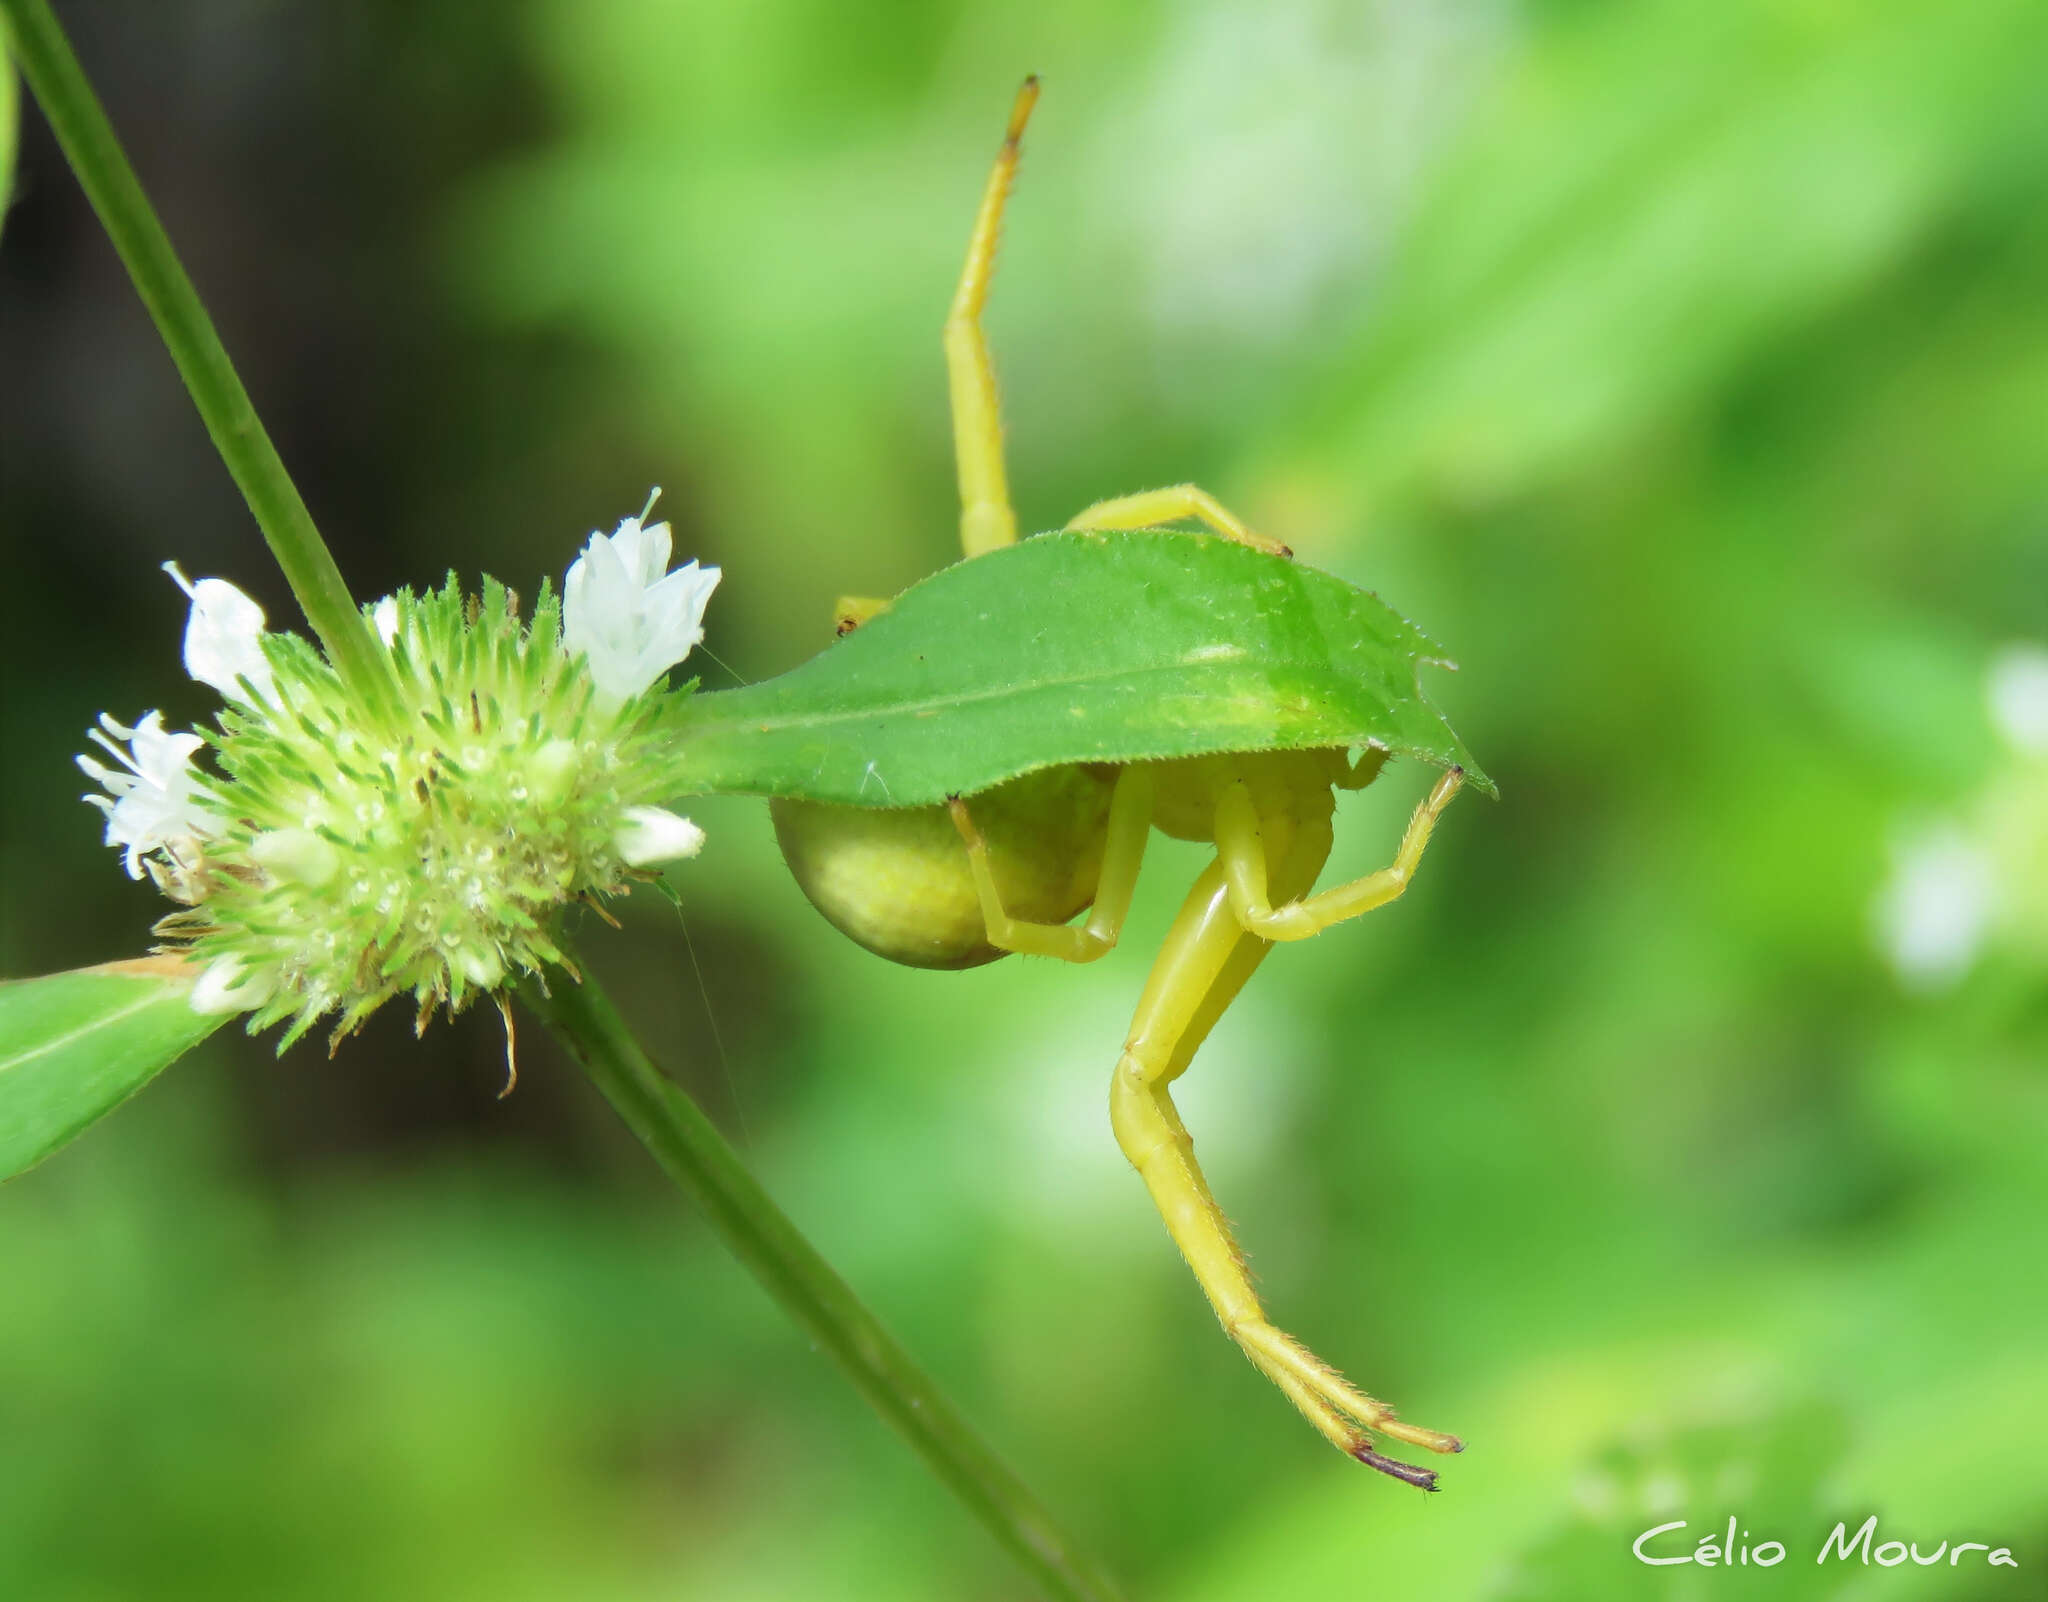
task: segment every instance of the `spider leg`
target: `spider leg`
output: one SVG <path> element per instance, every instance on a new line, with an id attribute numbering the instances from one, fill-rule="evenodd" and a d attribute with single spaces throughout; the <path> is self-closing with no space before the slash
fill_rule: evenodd
<path id="1" fill-rule="evenodd" d="M 1348 767 L 1347 771 L 1334 781 L 1336 788 L 1355 791 L 1368 788 L 1376 779 L 1391 755 L 1384 747 L 1367 747 Z"/>
<path id="2" fill-rule="evenodd" d="M 985 189 L 944 333 L 957 467 L 962 500 L 961 537 L 965 556 L 972 557 L 1017 541 L 1016 519 L 1008 494 L 998 392 L 992 360 L 981 322 L 998 246 L 1002 216 L 1018 165 L 1020 139 L 1039 93 L 1037 78 L 1026 78 L 1014 104 L 1005 139 Z"/>
<path id="3" fill-rule="evenodd" d="M 1138 1172 L 1228 1334 L 1328 1440 L 1362 1462 L 1426 1489 L 1434 1488 L 1434 1473 L 1384 1457 L 1372 1447 L 1374 1432 L 1443 1453 L 1461 1449 L 1456 1437 L 1402 1423 L 1387 1405 L 1359 1390 L 1270 1321 L 1254 1289 L 1244 1259 L 1194 1157 L 1193 1144 L 1169 1094 L 1172 1080 L 1187 1068 L 1195 1049 L 1270 947 L 1267 941 L 1247 933 L 1234 913 L 1224 863 L 1218 859 L 1199 876 L 1171 929 L 1150 977 L 1112 1081 L 1112 1123 L 1121 1148 Z M 1331 844 L 1327 822 L 1309 821 L 1283 841 L 1275 835 L 1274 885 L 1304 891 L 1318 872 Z"/>
<path id="4" fill-rule="evenodd" d="M 1078 964 L 1094 961 L 1116 945 L 1135 888 L 1151 826 L 1154 775 L 1148 764 L 1127 764 L 1119 770 L 1111 796 L 1102 860 L 1089 917 L 1080 927 L 1014 918 L 1006 909 L 991 866 L 987 843 L 974 823 L 967 802 L 956 796 L 947 802 L 955 825 L 964 841 L 990 944 L 1011 952 L 1052 957 Z"/>
<path id="5" fill-rule="evenodd" d="M 1216 809 L 1216 839 L 1233 912 L 1244 928 L 1269 940 L 1295 940 L 1310 937 L 1331 925 L 1381 907 L 1403 895 L 1421 858 L 1436 822 L 1463 782 L 1462 768 L 1448 769 L 1412 815 L 1391 866 L 1313 895 L 1306 895 L 1306 885 L 1295 891 L 1268 882 L 1267 859 L 1261 835 L 1272 823 L 1258 814 L 1249 787 L 1240 779 L 1224 787 Z"/>
<path id="6" fill-rule="evenodd" d="M 1186 519 L 1196 519 L 1218 534 L 1269 554 L 1291 557 L 1292 551 L 1282 543 L 1256 533 L 1207 492 L 1190 483 L 1102 500 L 1081 511 L 1066 526 L 1069 531 L 1144 530 Z"/>

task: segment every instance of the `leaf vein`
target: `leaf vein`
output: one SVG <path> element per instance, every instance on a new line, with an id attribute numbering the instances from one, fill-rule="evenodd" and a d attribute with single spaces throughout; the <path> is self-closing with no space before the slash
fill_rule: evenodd
<path id="1" fill-rule="evenodd" d="M 136 1013 L 159 1004 L 166 998 L 162 994 L 144 995 L 120 1011 L 99 1016 L 68 1033 L 51 1039 L 11 1057 L 0 1059 L 0 1074 L 66 1047 L 102 1029 L 118 1024 Z"/>

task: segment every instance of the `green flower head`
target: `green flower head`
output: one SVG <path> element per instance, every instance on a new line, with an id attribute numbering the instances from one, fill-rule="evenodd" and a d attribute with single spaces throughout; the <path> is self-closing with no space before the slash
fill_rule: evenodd
<path id="1" fill-rule="evenodd" d="M 190 598 L 184 665 L 226 700 L 212 730 L 172 733 L 152 711 L 129 727 L 103 715 L 91 738 L 118 764 L 78 759 L 106 793 L 92 796 L 133 878 L 146 872 L 182 908 L 157 924 L 159 936 L 205 965 L 191 1002 L 200 1011 L 248 1012 L 251 1031 L 289 1019 L 280 1048 L 332 1013 L 337 1041 L 392 997 L 411 995 L 419 1024 L 563 959 L 548 932 L 562 905 L 621 893 L 661 863 L 697 854 L 702 831 L 658 804 L 655 722 L 668 674 L 702 638 L 701 614 L 721 574 L 691 562 L 669 573 L 670 528 L 646 522 L 649 507 L 591 541 L 567 572 L 560 601 L 544 583 L 529 620 L 505 586 L 489 580 L 472 596 L 452 576 L 434 593 L 400 592 L 364 609 L 365 626 L 379 639 L 400 715 L 367 705 L 304 638 L 265 630 L 262 608 L 230 583 L 172 573 Z"/>

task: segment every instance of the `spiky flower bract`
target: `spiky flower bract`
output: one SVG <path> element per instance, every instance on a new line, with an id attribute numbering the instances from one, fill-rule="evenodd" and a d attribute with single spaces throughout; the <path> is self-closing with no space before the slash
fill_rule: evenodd
<path id="1" fill-rule="evenodd" d="M 228 697 L 213 730 L 170 736 L 155 716 L 107 732 L 134 741 L 134 760 L 103 736 L 101 741 L 131 772 L 87 766 L 107 787 L 108 840 L 147 862 L 167 890 L 189 906 L 158 923 L 159 935 L 206 966 L 191 999 L 201 1011 L 248 1011 L 251 1031 L 286 1021 L 280 1049 L 330 1014 L 338 1040 L 389 999 L 411 996 L 419 1024 L 563 960 L 549 929 L 562 906 L 623 893 L 655 863 L 694 854 L 703 838 L 693 824 L 659 807 L 656 714 L 670 692 L 663 677 L 692 641 L 716 570 L 691 580 L 693 610 L 679 650 L 661 659 L 642 650 L 637 678 L 601 683 L 591 664 L 611 633 L 645 631 L 644 591 L 663 581 L 658 570 L 581 620 L 580 640 L 566 643 L 558 598 L 544 585 L 528 622 L 505 585 L 486 579 L 480 595 L 465 594 L 454 576 L 429 595 L 403 591 L 365 608 L 399 712 L 368 707 L 318 651 L 297 635 L 262 631 L 262 613 L 223 580 L 181 581 L 193 603 L 187 666 Z M 617 537 L 641 538 L 641 519 L 626 519 Z M 211 771 L 189 763 L 203 739 Z"/>

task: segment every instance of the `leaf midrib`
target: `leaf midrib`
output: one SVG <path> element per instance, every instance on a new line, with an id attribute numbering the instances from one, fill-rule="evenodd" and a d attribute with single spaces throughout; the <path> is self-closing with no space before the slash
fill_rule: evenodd
<path id="1" fill-rule="evenodd" d="M 89 1036 L 96 1031 L 112 1026 L 139 1012 L 162 1003 L 167 997 L 162 994 L 150 994 L 139 997 L 129 1005 L 115 1012 L 101 1015 L 63 1035 L 55 1037 L 18 1055 L 0 1060 L 0 1073 L 7 1072 Z"/>
<path id="2" fill-rule="evenodd" d="M 1140 679 L 1147 676 L 1185 673 L 1210 665 L 1206 663 L 1176 663 L 1035 680 L 1027 685 L 977 691 L 965 691 L 913 701 L 904 700 L 861 709 L 771 717 L 726 717 L 725 721 L 747 724 L 764 733 L 804 727 L 817 727 L 898 714 L 917 715 L 1048 690 L 1097 685 L 1120 679 Z M 1276 665 L 1311 674 L 1330 670 L 1299 659 L 1288 659 Z M 708 717 L 698 727 L 715 726 Z M 698 707 L 710 696 L 697 699 Z"/>

